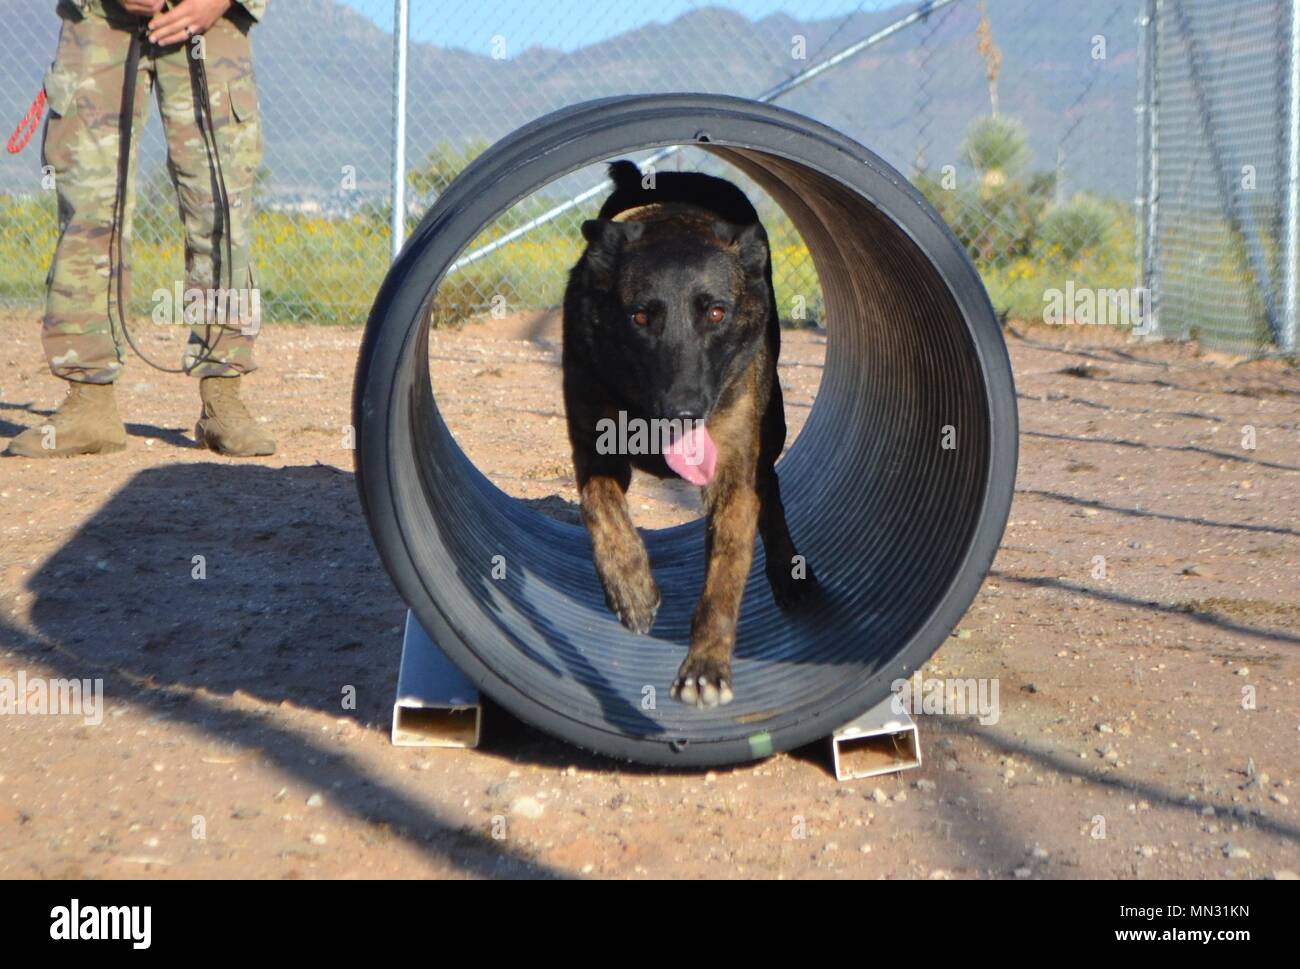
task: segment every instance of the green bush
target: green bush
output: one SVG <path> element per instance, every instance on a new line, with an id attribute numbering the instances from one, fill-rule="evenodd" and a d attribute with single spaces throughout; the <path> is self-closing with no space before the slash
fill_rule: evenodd
<path id="1" fill-rule="evenodd" d="M 1112 231 L 1113 215 L 1101 201 L 1085 195 L 1078 195 L 1066 203 L 1051 208 L 1043 218 L 1039 232 L 1040 250 L 1046 258 L 1072 262 L 1084 254 L 1104 247 Z"/>

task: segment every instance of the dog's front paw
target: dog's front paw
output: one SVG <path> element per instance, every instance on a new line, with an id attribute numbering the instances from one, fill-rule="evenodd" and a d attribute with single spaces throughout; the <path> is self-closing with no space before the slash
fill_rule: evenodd
<path id="1" fill-rule="evenodd" d="M 660 592 L 652 576 L 647 572 L 642 575 L 626 577 L 610 581 L 605 588 L 607 605 L 625 627 L 637 634 L 645 634 L 652 630 L 661 601 Z"/>
<path id="2" fill-rule="evenodd" d="M 792 609 L 811 596 L 817 587 L 817 580 L 811 568 L 804 560 L 796 565 L 772 567 L 768 567 L 767 574 L 775 603 L 782 609 Z"/>
<path id="3" fill-rule="evenodd" d="M 683 703 L 700 707 L 710 707 L 730 703 L 734 697 L 731 685 L 730 657 L 718 658 L 714 655 L 691 652 L 683 662 L 671 689 L 671 696 Z"/>

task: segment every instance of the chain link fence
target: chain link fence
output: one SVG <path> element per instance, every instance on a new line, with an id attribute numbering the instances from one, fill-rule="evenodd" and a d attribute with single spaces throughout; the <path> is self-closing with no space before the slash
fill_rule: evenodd
<path id="1" fill-rule="evenodd" d="M 738 0 L 711 6 L 672 0 L 651 6 L 608 3 L 410 0 L 405 60 L 404 165 L 395 166 L 395 35 L 404 5 L 390 0 L 274 0 L 253 35 L 266 142 L 254 241 L 265 321 L 362 322 L 390 258 L 393 222 L 412 226 L 461 168 L 494 140 L 543 114 L 574 102 L 618 93 L 694 91 L 762 97 L 822 121 L 869 146 L 910 177 L 933 202 L 976 261 L 996 307 L 1010 319 L 1133 323 L 1073 300 L 1078 292 L 1128 294 L 1143 273 L 1158 296 L 1160 332 L 1259 348 L 1280 331 L 1259 324 L 1285 314 L 1281 200 L 1287 185 L 1277 126 L 1290 0 L 1083 0 L 1069 4 L 1024 0 L 935 0 L 894 4 L 876 0 Z M 436 312 L 448 323 L 496 310 L 554 307 L 579 248 L 578 224 L 600 205 L 604 172 L 595 168 L 575 173 L 518 204 L 485 231 L 459 269 L 445 283 Z M 57 230 L 53 193 L 42 188 L 37 145 L 0 161 L 0 306 L 22 312 L 38 309 Z M 182 277 L 183 248 L 157 120 L 144 133 L 136 227 L 135 312 L 146 312 L 151 290 Z M 23 115 L 54 50 L 59 20 L 50 10 L 15 9 L 0 43 L 0 112 L 14 122 Z M 754 190 L 772 241 L 778 299 L 791 322 L 821 322 L 815 271 L 802 240 L 775 206 Z M 1206 153 L 1216 144 L 1225 168 L 1255 165 L 1256 187 L 1249 196 L 1224 187 Z M 703 169 L 745 181 L 709 155 L 688 147 L 658 160 L 659 169 Z M 1148 165 L 1145 149 L 1157 130 L 1160 166 Z M 1158 89 L 1159 112 L 1143 110 L 1152 88 Z M 1179 39 L 1182 21 L 1200 45 Z M 1137 21 L 1150 14 L 1157 27 L 1142 31 Z"/>
<path id="2" fill-rule="evenodd" d="M 1149 166 L 1144 193 L 1150 208 L 1147 221 L 1145 271 L 1154 295 L 1158 334 L 1249 353 L 1296 351 L 1296 248 L 1297 80 L 1297 5 L 1296 0 L 1216 0 L 1149 0 L 1144 13 L 1147 65 L 1145 96 Z"/>
<path id="3" fill-rule="evenodd" d="M 507 17 L 512 5 L 487 3 L 477 13 L 494 63 L 477 64 L 483 73 L 429 74 L 410 64 L 407 146 L 409 164 L 421 190 L 412 199 L 419 211 L 470 154 L 530 119 L 574 101 L 625 92 L 696 91 L 761 97 L 816 118 L 868 145 L 914 180 L 941 212 L 980 266 L 995 303 L 1007 316 L 1037 320 L 1044 314 L 1044 292 L 1063 287 L 1067 276 L 1081 286 L 1132 289 L 1137 276 L 1134 202 L 1137 140 L 1133 109 L 1138 84 L 1133 0 L 1099 0 L 1066 9 L 1025 0 L 953 0 L 892 6 L 807 1 L 798 3 L 740 4 L 743 9 L 698 8 L 663 23 L 615 24 L 625 10 L 561 4 L 548 11 L 558 36 L 585 20 L 609 19 L 596 30 L 609 38 L 570 50 L 535 50 L 537 24 Z M 450 318 L 485 312 L 494 297 L 513 307 L 553 306 L 560 301 L 566 270 L 578 254 L 578 223 L 594 213 L 600 195 L 555 212 L 602 183 L 603 172 L 594 168 L 564 180 L 516 207 L 477 242 L 478 249 L 529 224 L 534 227 L 452 275 L 435 311 Z M 736 179 L 754 196 L 772 237 L 777 299 L 788 322 L 821 322 L 820 294 L 810 256 L 788 220 L 756 188 L 706 154 L 687 147 L 657 162 L 657 167 L 708 171 Z M 438 36 L 450 29 L 446 10 L 416 3 L 412 8 L 412 37 Z"/>

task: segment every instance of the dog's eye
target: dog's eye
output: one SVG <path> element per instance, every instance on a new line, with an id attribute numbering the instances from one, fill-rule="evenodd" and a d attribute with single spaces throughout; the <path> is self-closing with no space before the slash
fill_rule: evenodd
<path id="1" fill-rule="evenodd" d="M 707 310 L 706 315 L 706 320 L 711 323 L 721 323 L 726 317 L 726 308 L 720 305 L 714 305 Z"/>
<path id="2" fill-rule="evenodd" d="M 639 310 L 632 313 L 630 317 L 631 321 L 638 326 L 647 326 L 650 322 L 649 314 L 643 310 Z"/>

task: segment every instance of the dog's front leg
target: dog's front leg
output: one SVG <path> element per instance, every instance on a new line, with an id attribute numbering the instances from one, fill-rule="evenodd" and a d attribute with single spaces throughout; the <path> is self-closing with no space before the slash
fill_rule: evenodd
<path id="1" fill-rule="evenodd" d="M 631 519 L 626 502 L 626 491 L 630 481 L 630 468 L 624 467 L 611 473 L 591 473 L 579 481 L 581 513 L 591 538 L 594 563 L 605 592 L 607 605 L 627 628 L 638 633 L 648 633 L 653 626 L 660 602 L 660 593 L 652 575 L 647 550 Z"/>
<path id="2" fill-rule="evenodd" d="M 732 700 L 731 663 L 741 602 L 751 565 L 759 510 L 759 498 L 752 484 L 752 467 L 747 475 L 722 475 L 706 493 L 708 515 L 706 544 L 707 570 L 704 590 L 694 615 L 689 650 L 671 690 L 671 695 L 685 703 L 704 707 L 725 704 Z"/>

